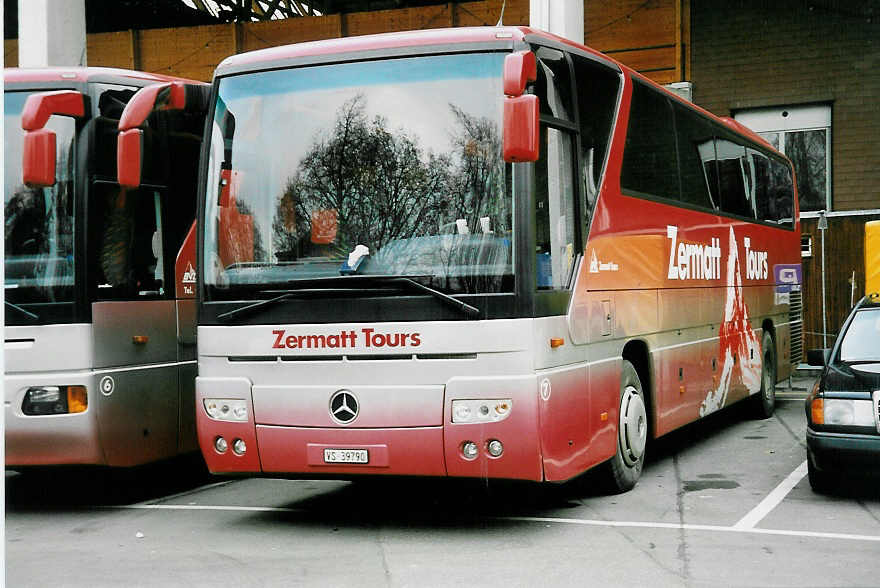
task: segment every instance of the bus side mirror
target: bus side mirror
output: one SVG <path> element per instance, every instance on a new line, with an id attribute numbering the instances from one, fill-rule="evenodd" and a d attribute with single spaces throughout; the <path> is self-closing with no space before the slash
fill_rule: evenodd
<path id="1" fill-rule="evenodd" d="M 517 97 L 522 95 L 525 90 L 527 83 L 535 81 L 537 77 L 537 67 L 535 54 L 529 51 L 522 51 L 507 55 L 504 62 L 503 77 L 504 95 L 512 97 Z"/>
<path id="2" fill-rule="evenodd" d="M 143 130 L 134 128 L 119 133 L 117 148 L 117 179 L 120 186 L 133 189 L 140 186 L 143 164 Z"/>
<path id="3" fill-rule="evenodd" d="M 533 162 L 539 159 L 539 104 L 537 96 L 531 95 L 525 95 L 514 98 L 505 98 L 503 112 L 503 158 L 505 162 Z"/>
<path id="4" fill-rule="evenodd" d="M 56 169 L 56 133 L 48 129 L 40 129 L 27 132 L 24 136 L 22 170 L 22 180 L 25 185 L 32 188 L 50 187 L 56 183 L 55 173 Z"/>
<path id="5" fill-rule="evenodd" d="M 507 55 L 504 62 L 503 75 L 503 85 L 505 96 L 503 108 L 503 143 L 502 150 L 504 162 L 533 162 L 539 159 L 539 102 L 536 95 L 523 95 L 528 83 L 537 80 L 537 67 L 535 54 L 529 51 L 521 51 Z"/>
<path id="6" fill-rule="evenodd" d="M 44 128 L 49 119 L 53 115 L 83 117 L 85 113 L 85 102 L 82 93 L 70 90 L 32 94 L 27 98 L 22 113 L 21 126 L 25 133 L 23 141 L 22 162 L 22 182 L 30 188 L 52 187 L 56 182 L 56 135 L 54 131 Z"/>
<path id="7" fill-rule="evenodd" d="M 130 188 L 139 188 L 142 179 L 144 151 L 143 131 L 139 129 L 153 111 L 188 110 L 206 112 L 210 85 L 176 81 L 150 85 L 142 88 L 129 100 L 119 120 L 118 129 L 120 133 L 117 145 L 117 178 L 120 185 Z"/>
<path id="8" fill-rule="evenodd" d="M 34 94 L 28 97 L 23 108 L 21 120 L 21 128 L 26 131 L 35 131 L 43 128 L 51 115 L 58 115 L 76 117 L 83 117 L 85 113 L 84 96 L 79 92 L 68 90 L 49 92 Z"/>

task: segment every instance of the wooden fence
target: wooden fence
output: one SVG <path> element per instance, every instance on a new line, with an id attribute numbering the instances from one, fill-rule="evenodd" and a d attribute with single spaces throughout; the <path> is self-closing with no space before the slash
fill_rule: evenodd
<path id="1" fill-rule="evenodd" d="M 433 6 L 288 19 L 279 21 L 209 25 L 196 27 L 135 30 L 87 35 L 87 59 L 89 65 L 134 69 L 209 81 L 217 64 L 229 55 L 269 47 L 307 41 L 386 32 L 448 27 L 495 25 L 501 12 L 501 0 L 485 0 L 472 2 L 452 2 Z M 585 2 L 585 34 L 587 44 L 640 71 L 660 83 L 686 80 L 689 73 L 689 0 L 622 0 L 617 2 Z M 508 0 L 504 15 L 504 23 L 510 25 L 527 25 L 529 20 L 529 0 Z M 4 40 L 4 62 L 7 67 L 18 65 L 18 43 L 16 39 Z"/>

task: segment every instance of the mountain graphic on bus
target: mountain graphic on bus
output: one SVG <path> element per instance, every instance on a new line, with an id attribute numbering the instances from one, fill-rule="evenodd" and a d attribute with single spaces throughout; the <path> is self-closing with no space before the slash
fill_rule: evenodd
<path id="1" fill-rule="evenodd" d="M 732 226 L 729 232 L 726 299 L 724 319 L 719 329 L 719 352 L 723 360 L 722 374 L 716 389 L 710 391 L 700 407 L 700 417 L 705 416 L 725 406 L 731 383 L 740 379 L 734 377 L 736 370 L 740 371 L 741 380 L 750 394 L 760 390 L 761 366 L 761 347 L 750 322 L 748 309 L 743 296 L 742 280 L 737 243 Z"/>

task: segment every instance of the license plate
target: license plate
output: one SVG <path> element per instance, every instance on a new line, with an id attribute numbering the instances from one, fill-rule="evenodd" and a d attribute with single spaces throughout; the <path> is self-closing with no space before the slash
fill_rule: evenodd
<path id="1" fill-rule="evenodd" d="M 366 464 L 369 462 L 368 450 L 364 449 L 324 449 L 324 463 L 343 463 Z"/>

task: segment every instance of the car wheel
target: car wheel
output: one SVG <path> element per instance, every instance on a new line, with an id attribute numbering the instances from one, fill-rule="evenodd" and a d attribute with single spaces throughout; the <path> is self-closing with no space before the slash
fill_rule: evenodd
<path id="1" fill-rule="evenodd" d="M 609 492 L 620 493 L 632 489 L 637 483 L 642 471 L 646 449 L 648 423 L 646 406 L 641 382 L 637 372 L 629 361 L 624 360 L 622 365 L 620 391 L 620 406 L 618 424 L 617 449 L 615 454 L 605 465 L 605 478 Z"/>
<path id="2" fill-rule="evenodd" d="M 755 417 L 765 419 L 773 415 L 775 407 L 776 365 L 776 359 L 775 348 L 772 337 L 769 332 L 765 331 L 762 338 L 762 356 L 761 387 L 759 393 L 752 397 Z"/>

